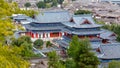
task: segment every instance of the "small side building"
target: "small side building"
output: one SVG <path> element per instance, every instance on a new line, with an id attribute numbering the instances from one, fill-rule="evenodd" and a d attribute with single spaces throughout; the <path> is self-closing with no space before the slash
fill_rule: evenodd
<path id="1" fill-rule="evenodd" d="M 113 44 L 104 44 L 100 45 L 98 52 L 98 58 L 103 62 L 108 62 L 112 60 L 120 60 L 120 52 L 119 54 L 120 50 L 120 43 L 115 43 Z"/>

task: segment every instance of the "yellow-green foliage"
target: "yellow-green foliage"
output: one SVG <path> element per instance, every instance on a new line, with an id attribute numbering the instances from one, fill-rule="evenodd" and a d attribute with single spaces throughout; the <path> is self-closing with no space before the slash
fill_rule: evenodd
<path id="1" fill-rule="evenodd" d="M 19 54 L 20 49 L 17 48 L 18 50 L 14 49 L 17 47 L 14 48 L 13 46 L 12 48 L 8 46 L 1 46 L 0 44 L 0 68 L 29 68 L 29 63 L 25 60 L 24 60 L 15 52 L 17 51 Z M 17 50 L 15 51 L 13 50 Z"/>
<path id="2" fill-rule="evenodd" d="M 28 15 L 31 16 L 34 14 L 34 11 L 31 10 L 27 11 L 23 10 L 25 11 L 23 11 L 19 9 L 16 3 L 8 3 L 3 0 L 0 0 L 0 68 L 29 68 L 29 62 L 23 59 L 20 54 L 21 54 L 21 53 L 23 49 L 21 47 L 19 48 L 20 47 L 10 46 L 11 45 L 7 46 L 5 44 L 5 39 L 8 39 L 9 36 L 13 35 L 13 29 L 15 29 L 15 28 L 10 18 L 11 15 L 16 13 L 17 14 L 23 13 Z"/>
<path id="3" fill-rule="evenodd" d="M 11 31 L 15 28 L 14 25 L 13 25 L 11 20 L 10 17 L 12 14 L 25 14 L 29 16 L 31 16 L 35 14 L 36 12 L 32 10 L 20 10 L 17 4 L 17 3 L 12 2 L 14 3 L 8 3 L 3 0 L 0 0 L 0 42 L 5 39 L 5 37 L 13 34 L 13 31 Z"/>

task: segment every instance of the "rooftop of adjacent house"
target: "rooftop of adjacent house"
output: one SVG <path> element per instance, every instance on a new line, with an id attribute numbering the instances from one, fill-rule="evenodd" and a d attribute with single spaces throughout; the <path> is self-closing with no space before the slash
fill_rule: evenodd
<path id="1" fill-rule="evenodd" d="M 120 52 L 119 54 L 120 50 L 120 43 L 116 43 L 112 44 L 104 44 L 100 45 L 100 51 L 102 55 L 103 56 L 99 56 L 99 58 L 104 59 L 120 59 Z"/>
<path id="2" fill-rule="evenodd" d="M 91 14 L 85 14 L 83 15 L 75 15 L 71 18 L 70 22 L 63 22 L 63 24 L 70 27 L 81 28 L 90 28 L 97 27 L 101 27 L 103 25 L 98 24 L 97 25 L 93 19 Z"/>
<path id="3" fill-rule="evenodd" d="M 69 44 L 71 40 L 71 39 L 65 36 L 62 37 L 64 38 L 57 40 L 55 39 L 52 41 L 58 44 L 62 47 L 67 48 L 69 48 Z M 101 46 L 99 45 L 103 44 L 99 41 L 101 40 L 95 40 L 92 42 L 90 42 L 91 47 L 93 50 L 98 48 L 99 47 Z"/>
<path id="4" fill-rule="evenodd" d="M 16 14 L 14 15 L 13 16 L 13 20 L 20 21 L 22 25 L 23 24 L 28 24 L 25 22 L 30 22 L 28 23 L 32 22 L 36 22 L 38 21 L 30 17 L 23 14 Z"/>
<path id="5" fill-rule="evenodd" d="M 100 35 L 101 38 L 104 39 L 116 39 L 116 34 L 113 32 L 108 30 L 102 29 L 103 31 Z"/>
<path id="6" fill-rule="evenodd" d="M 53 22 L 51 23 L 56 22 L 64 22 L 69 21 L 71 17 L 68 11 L 48 11 L 44 12 L 39 13 L 41 14 L 36 15 L 36 20 L 40 23 L 50 23 Z"/>

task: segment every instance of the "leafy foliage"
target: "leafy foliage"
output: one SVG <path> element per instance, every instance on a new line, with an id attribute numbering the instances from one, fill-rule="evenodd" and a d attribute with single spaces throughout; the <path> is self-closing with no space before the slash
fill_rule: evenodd
<path id="1" fill-rule="evenodd" d="M 52 2 L 52 6 L 56 6 L 56 8 L 58 3 L 57 0 L 53 0 Z"/>
<path id="2" fill-rule="evenodd" d="M 35 42 L 33 43 L 35 47 L 40 47 L 44 44 L 43 40 L 39 39 L 35 40 L 37 41 L 33 41 Z"/>
<path id="3" fill-rule="evenodd" d="M 11 45 L 15 45 L 19 47 L 25 42 L 29 43 L 30 45 L 32 43 L 31 38 L 28 36 L 21 36 L 21 37 L 17 39 L 13 39 L 12 43 L 11 44 Z"/>
<path id="4" fill-rule="evenodd" d="M 46 8 L 53 7 L 53 6 L 57 7 L 58 4 L 61 4 L 62 5 L 64 0 L 43 0 L 45 1 L 40 1 L 37 3 L 36 4 L 38 8 Z"/>
<path id="5" fill-rule="evenodd" d="M 37 4 L 36 2 L 37 7 L 40 8 L 45 8 L 46 6 L 45 2 L 41 1 L 40 0 Z"/>
<path id="6" fill-rule="evenodd" d="M 24 53 L 21 53 L 26 51 L 26 49 L 29 49 L 29 45 L 28 47 L 26 44 L 29 44 L 27 43 L 25 44 L 24 42 L 24 45 L 26 45 L 26 46 L 21 46 L 22 45 L 23 45 L 23 41 L 21 42 L 18 42 L 18 40 L 16 42 L 14 39 L 15 43 L 15 44 L 19 45 L 19 47 L 15 46 L 10 46 L 12 45 L 6 46 L 8 45 L 4 44 L 7 39 L 11 40 L 9 38 L 13 35 L 13 31 L 15 28 L 11 20 L 11 15 L 14 14 L 19 14 L 21 13 L 31 16 L 35 13 L 33 10 L 26 11 L 25 9 L 24 11 L 19 9 L 17 4 L 13 2 L 11 2 L 9 3 L 3 0 L 0 0 L 0 11 L 1 9 L 0 14 L 0 28 L 1 26 L 0 31 L 1 31 L 0 34 L 0 68 L 29 68 L 29 62 L 23 59 L 22 56 L 29 56 L 25 54 L 26 55 L 21 55 Z M 20 41 L 21 41 L 21 39 L 19 40 Z"/>
<path id="7" fill-rule="evenodd" d="M 95 54 L 89 51 L 91 50 L 89 41 L 87 39 L 81 40 L 79 40 L 77 36 L 74 36 L 72 39 L 71 43 L 70 41 L 70 46 L 68 50 L 68 54 L 74 61 L 76 65 L 76 67 L 75 68 L 79 67 L 86 68 L 92 67 L 93 68 L 97 68 L 98 63 L 99 65 L 99 61 L 98 58 L 94 55 Z"/>
<path id="8" fill-rule="evenodd" d="M 20 50 L 19 55 L 25 58 L 29 58 L 30 57 L 35 56 L 32 49 L 32 42 L 30 37 L 28 36 L 21 36 L 21 37 L 17 39 L 13 39 L 13 40 L 11 44 L 12 45 L 14 45 L 14 48 L 16 46 L 20 48 Z"/>
<path id="9" fill-rule="evenodd" d="M 32 45 L 26 42 L 23 43 L 23 45 L 22 43 L 20 48 L 22 49 L 21 52 L 21 56 L 27 59 L 28 58 L 33 57 L 31 56 L 35 56 L 32 50 Z"/>
<path id="10" fill-rule="evenodd" d="M 46 42 L 46 47 L 52 46 L 52 43 L 49 41 Z"/>
<path id="11" fill-rule="evenodd" d="M 60 58 L 56 53 L 54 50 L 53 52 L 49 52 L 48 55 L 49 62 L 48 63 L 48 68 L 65 68 L 65 64 L 64 66 L 60 61 Z"/>
<path id="12" fill-rule="evenodd" d="M 52 51 L 54 52 L 50 52 L 48 55 L 49 59 L 48 65 L 49 63 L 49 68 L 59 68 L 60 66 L 58 65 L 60 65 L 64 68 L 97 68 L 97 67 L 99 63 L 99 62 L 98 58 L 94 55 L 95 54 L 90 51 L 91 50 L 89 42 L 87 39 L 81 40 L 76 36 L 75 35 L 72 39 L 71 43 L 70 41 L 70 46 L 68 50 L 67 50 L 69 58 L 68 58 L 64 61 L 60 60 L 59 56 L 55 53 L 57 52 Z"/>
<path id="13" fill-rule="evenodd" d="M 118 61 L 111 61 L 113 62 L 109 62 L 108 67 L 109 68 L 119 68 L 120 66 L 120 62 Z"/>
<path id="14" fill-rule="evenodd" d="M 23 5 L 26 7 L 30 7 L 32 5 L 28 2 Z"/>
<path id="15" fill-rule="evenodd" d="M 18 55 L 19 52 L 20 51 L 15 49 L 17 47 L 13 48 L 15 47 L 1 46 L 0 44 L 0 68 L 28 68 L 29 66 L 29 64 L 26 60 L 22 59 L 20 55 Z M 15 51 L 13 50 L 17 50 Z M 17 51 L 17 53 L 15 52 Z M 11 49 L 10 50 L 10 48 L 11 48 Z"/>

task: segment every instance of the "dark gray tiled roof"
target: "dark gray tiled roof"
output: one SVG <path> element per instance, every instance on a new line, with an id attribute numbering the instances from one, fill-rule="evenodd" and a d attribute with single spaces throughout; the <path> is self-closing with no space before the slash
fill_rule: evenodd
<path id="1" fill-rule="evenodd" d="M 98 58 L 105 59 L 120 59 L 120 43 L 115 43 L 113 44 L 105 44 L 100 46 L 100 50 L 102 54 L 103 55 Z"/>
<path id="2" fill-rule="evenodd" d="M 67 32 L 71 34 L 83 35 L 87 35 L 98 34 L 102 33 L 102 30 L 96 31 L 75 31 L 64 28 L 63 31 Z"/>
<path id="3" fill-rule="evenodd" d="M 93 28 L 98 27 L 102 27 L 102 25 L 96 24 L 87 24 L 81 25 L 71 22 L 63 22 L 63 24 L 69 27 L 82 28 Z"/>
<path id="4" fill-rule="evenodd" d="M 36 21 L 37 19 L 39 23 L 45 23 L 58 22 L 64 22 L 69 21 L 71 17 L 70 16 L 68 11 L 50 11 L 52 12 L 48 11 L 50 12 L 42 12 L 44 13 L 41 12 L 40 14 L 36 15 Z"/>
<path id="5" fill-rule="evenodd" d="M 37 24 L 33 22 L 25 25 L 24 25 L 26 29 L 33 30 L 55 30 L 60 29 L 64 27 L 65 26 L 59 23 L 57 24 L 44 23 L 42 24 Z"/>
<path id="6" fill-rule="evenodd" d="M 13 20 L 20 21 L 22 25 L 23 24 L 28 24 L 25 22 L 36 22 L 38 21 L 30 17 L 23 14 L 19 14 L 15 16 L 13 16 Z"/>
<path id="7" fill-rule="evenodd" d="M 116 36 L 110 36 L 115 33 L 113 32 L 108 30 L 102 29 L 103 31 L 100 35 L 101 38 L 104 39 L 116 39 Z"/>
<path id="8" fill-rule="evenodd" d="M 71 19 L 74 21 L 72 22 L 63 22 L 63 24 L 70 27 L 81 28 L 91 28 L 98 27 L 102 27 L 102 25 L 98 24 L 97 25 L 92 17 L 92 15 L 88 14 L 84 14 L 82 15 L 74 15 Z M 90 24 L 82 24 L 87 20 Z"/>

